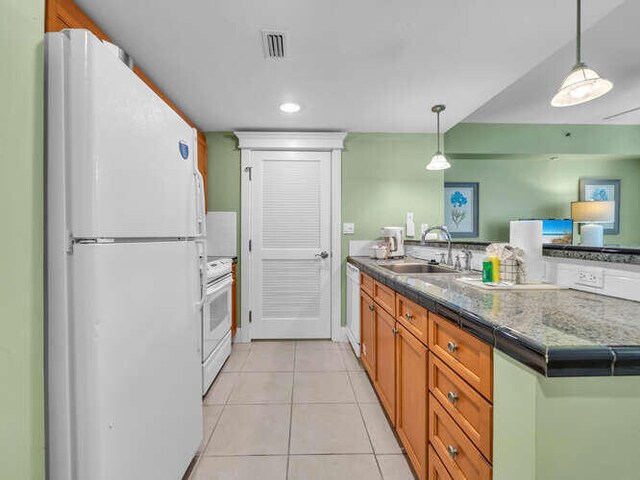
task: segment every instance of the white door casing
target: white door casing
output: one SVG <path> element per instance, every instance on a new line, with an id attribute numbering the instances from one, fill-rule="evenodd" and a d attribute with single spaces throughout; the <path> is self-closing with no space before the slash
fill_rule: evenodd
<path id="1" fill-rule="evenodd" d="M 341 341 L 346 338 L 341 323 L 340 189 L 341 153 L 345 133 L 277 132 L 236 132 L 242 153 L 241 278 L 241 322 L 236 341 L 249 341 L 253 338 L 330 338 Z M 325 251 L 330 255 L 326 258 L 315 256 Z"/>

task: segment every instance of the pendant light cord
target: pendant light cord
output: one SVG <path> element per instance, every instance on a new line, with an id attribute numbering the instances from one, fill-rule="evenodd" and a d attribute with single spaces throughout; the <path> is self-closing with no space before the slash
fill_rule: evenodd
<path id="1" fill-rule="evenodd" d="M 577 23 L 576 46 L 576 61 L 577 65 L 581 65 L 581 0 L 577 0 Z"/>
<path id="2" fill-rule="evenodd" d="M 440 146 L 440 112 L 437 112 L 437 152 L 441 153 Z"/>

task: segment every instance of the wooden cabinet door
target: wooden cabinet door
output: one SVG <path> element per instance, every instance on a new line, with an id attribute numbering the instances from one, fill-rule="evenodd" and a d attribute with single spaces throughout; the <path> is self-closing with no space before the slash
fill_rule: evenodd
<path id="1" fill-rule="evenodd" d="M 236 276 L 237 268 L 237 264 L 233 262 L 232 269 L 232 315 L 231 332 L 232 336 L 235 336 L 237 329 L 237 280 Z"/>
<path id="2" fill-rule="evenodd" d="M 403 326 L 398 323 L 396 339 L 396 381 L 397 385 L 396 402 L 396 430 L 418 477 L 421 480 L 426 478 L 427 430 L 427 372 L 428 352 L 426 347 L 419 341 Z"/>
<path id="3" fill-rule="evenodd" d="M 360 299 L 361 332 L 360 355 L 362 362 L 372 381 L 375 381 L 376 375 L 375 334 L 375 303 L 371 297 L 361 290 Z"/>
<path id="4" fill-rule="evenodd" d="M 376 325 L 376 378 L 374 384 L 381 402 L 394 426 L 396 409 L 395 394 L 396 394 L 395 343 L 396 330 L 394 317 L 380 307 L 376 305 L 375 315 Z"/>

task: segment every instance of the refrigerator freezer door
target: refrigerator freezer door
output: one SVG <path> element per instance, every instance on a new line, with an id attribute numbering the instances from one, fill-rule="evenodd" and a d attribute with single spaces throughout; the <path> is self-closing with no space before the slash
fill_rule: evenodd
<path id="1" fill-rule="evenodd" d="M 196 452 L 202 437 L 199 282 L 196 244 L 191 242 L 88 244 L 75 245 L 70 261 L 70 292 L 69 349 L 71 361 L 71 404 L 75 428 L 71 442 L 75 452 L 75 480 L 137 480 L 144 478 L 159 480 L 180 479 Z"/>
<path id="2" fill-rule="evenodd" d="M 49 112 L 49 122 L 57 120 L 50 115 L 62 115 L 66 127 L 65 166 L 67 173 L 67 204 L 70 209 L 68 230 L 76 238 L 115 237 L 188 237 L 197 235 L 197 163 L 196 132 L 186 123 L 106 46 L 86 30 L 71 30 L 50 35 L 65 35 L 63 43 L 66 81 L 64 112 Z"/>

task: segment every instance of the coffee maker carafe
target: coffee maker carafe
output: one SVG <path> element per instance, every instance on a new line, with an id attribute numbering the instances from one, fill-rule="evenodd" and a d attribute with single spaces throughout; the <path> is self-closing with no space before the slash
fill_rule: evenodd
<path id="1" fill-rule="evenodd" d="M 380 234 L 387 251 L 387 258 L 396 258 L 404 256 L 403 231 L 404 231 L 403 227 L 381 227 Z"/>

